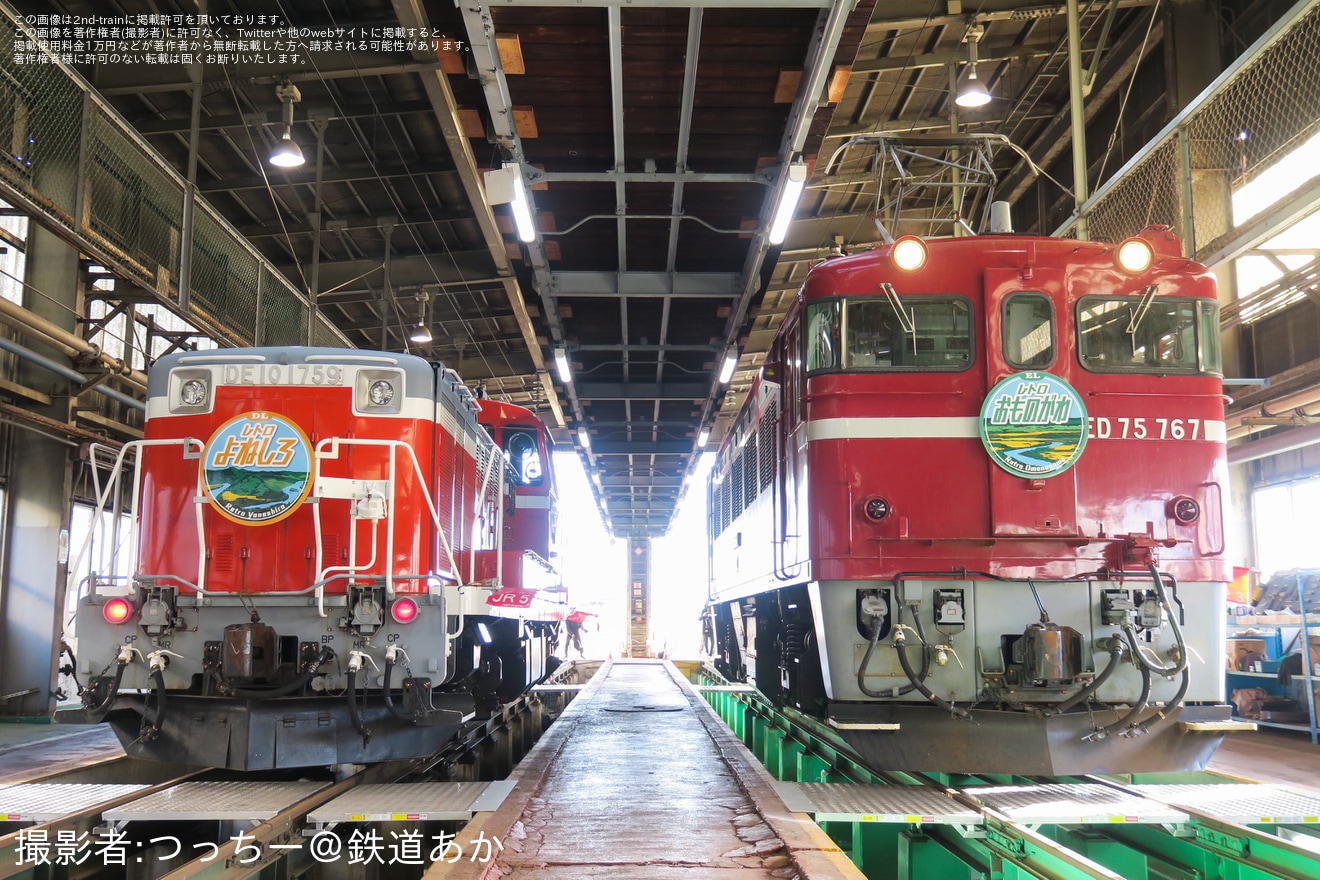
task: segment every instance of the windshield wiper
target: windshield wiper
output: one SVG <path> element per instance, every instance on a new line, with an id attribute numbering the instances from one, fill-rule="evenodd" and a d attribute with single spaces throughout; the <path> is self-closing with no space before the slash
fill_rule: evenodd
<path id="1" fill-rule="evenodd" d="M 1130 318 L 1126 333 L 1134 337 L 1133 341 L 1134 345 L 1136 332 L 1151 306 L 1158 289 L 1158 284 L 1151 284 L 1146 287 Z"/>

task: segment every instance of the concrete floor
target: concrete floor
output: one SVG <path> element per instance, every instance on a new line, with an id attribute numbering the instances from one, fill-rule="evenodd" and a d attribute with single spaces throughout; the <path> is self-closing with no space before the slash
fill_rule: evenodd
<path id="1" fill-rule="evenodd" d="M 674 668 L 658 661 L 614 661 L 604 666 L 514 771 L 515 788 L 496 812 L 478 815 L 458 836 L 464 851 L 480 836 L 502 839 L 504 848 L 489 872 L 460 862 L 435 868 L 427 877 L 573 880 L 776 880 L 794 875 L 815 880 L 860 880 L 862 875 L 833 842 L 813 824 L 790 812 L 770 785 L 769 777 Z"/>
<path id="2" fill-rule="evenodd" d="M 1263 728 L 1253 732 L 1232 733 L 1228 736 L 1208 766 L 1208 770 L 1260 782 L 1281 783 L 1308 790 L 1320 796 L 1320 746 L 1313 744 L 1306 733 Z"/>
<path id="3" fill-rule="evenodd" d="M 106 760 L 125 754 L 109 725 L 73 725 L 0 723 L 0 785 L 32 780 Z"/>

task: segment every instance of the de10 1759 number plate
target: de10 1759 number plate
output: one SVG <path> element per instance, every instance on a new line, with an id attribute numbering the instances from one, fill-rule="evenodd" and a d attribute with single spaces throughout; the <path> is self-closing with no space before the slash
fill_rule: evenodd
<path id="1" fill-rule="evenodd" d="M 303 363 L 286 365 L 278 364 L 258 364 L 224 365 L 221 369 L 217 385 L 292 385 L 337 386 L 344 384 L 345 372 L 342 367 L 332 365 Z"/>

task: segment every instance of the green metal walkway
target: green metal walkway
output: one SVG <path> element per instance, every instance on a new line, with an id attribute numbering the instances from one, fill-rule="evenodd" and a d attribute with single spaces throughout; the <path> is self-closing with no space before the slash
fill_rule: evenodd
<path id="1" fill-rule="evenodd" d="M 1320 877 L 1320 798 L 1286 786 L 1251 784 L 1210 773 L 1148 774 L 1125 777 L 1038 779 L 873 772 L 820 722 L 794 711 L 774 707 L 750 687 L 728 684 L 708 671 L 698 676 L 698 690 L 777 781 L 782 798 L 793 809 L 810 814 L 871 880 L 1100 878 L 1134 880 L 1313 880 Z"/>

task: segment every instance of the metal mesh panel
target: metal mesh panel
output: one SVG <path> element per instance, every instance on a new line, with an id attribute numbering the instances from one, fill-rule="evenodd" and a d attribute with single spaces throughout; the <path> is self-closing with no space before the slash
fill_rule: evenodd
<path id="1" fill-rule="evenodd" d="M 1209 250 L 1234 227 L 1229 189 L 1245 184 L 1320 128 L 1320 7 L 1316 7 L 1215 96 L 1187 124 L 1193 170 L 1198 250 Z"/>
<path id="2" fill-rule="evenodd" d="M 180 181 L 145 154 L 98 107 L 92 106 L 88 129 L 90 140 L 87 161 L 87 184 L 83 218 L 83 232 L 118 257 L 120 266 L 134 276 L 145 287 L 170 298 L 176 295 L 183 203 L 183 187 Z"/>
<path id="3" fill-rule="evenodd" d="M 738 457 L 733 463 L 730 489 L 731 497 L 731 507 L 730 520 L 736 520 L 743 510 L 744 504 L 743 489 L 744 461 L 742 457 Z"/>
<path id="4" fill-rule="evenodd" d="M 195 208 L 192 244 L 192 268 L 191 303 L 210 316 L 236 339 L 249 344 L 255 342 L 253 317 L 258 315 L 258 279 L 260 267 L 254 255 L 241 248 L 229 235 L 222 222 L 211 210 L 199 204 Z"/>
<path id="5" fill-rule="evenodd" d="M 1169 138 L 1160 147 L 1149 154 L 1141 164 L 1131 169 L 1111 191 L 1107 198 L 1088 214 L 1090 237 L 1095 240 L 1116 242 L 1136 234 L 1151 224 L 1166 224 L 1181 236 L 1180 168 L 1177 138 Z"/>
<path id="6" fill-rule="evenodd" d="M 262 345 L 296 345 L 305 341 L 308 316 L 308 306 L 298 293 L 281 275 L 263 271 L 262 282 L 261 311 L 262 330 L 261 339 Z"/>
<path id="7" fill-rule="evenodd" d="M 184 238 L 182 227 L 184 180 L 114 110 L 92 94 L 87 83 L 29 36 L 10 9 L 0 6 L 0 40 L 7 50 L 0 53 L 0 196 L 30 211 L 45 225 L 73 236 L 87 254 L 171 301 L 175 300 Z M 193 300 L 181 311 L 190 322 L 230 343 L 253 343 L 259 326 L 270 344 L 294 344 L 307 340 L 308 304 L 297 287 L 282 279 L 245 239 L 199 198 L 196 203 L 194 238 L 191 249 Z M 312 333 L 315 344 L 350 347 L 346 337 L 321 317 Z M 258 326 L 257 296 L 259 270 L 272 277 L 263 280 L 263 306 L 270 311 Z"/>
<path id="8" fill-rule="evenodd" d="M 0 167 L 0 176 L 61 225 L 71 228 L 75 225 L 76 204 L 84 96 L 82 91 L 58 65 L 36 62 L 37 57 L 46 62 L 46 55 L 21 51 L 26 37 L 9 19 L 0 20 L 0 38 L 7 51 L 0 53 Z"/>
<path id="9" fill-rule="evenodd" d="M 1150 223 L 1167 223 L 1183 237 L 1188 252 L 1203 260 L 1214 257 L 1235 234 L 1231 195 L 1320 129 L 1320 3 L 1300 4 L 1224 77 L 1224 81 L 1167 127 L 1158 139 L 1098 192 L 1086 208 L 1092 239 L 1115 241 L 1136 233 Z M 1185 228 L 1188 217 L 1194 217 L 1194 229 Z M 1059 232 L 1075 228 L 1071 219 Z"/>
<path id="10" fill-rule="evenodd" d="M 347 343 L 339 330 L 333 326 L 325 316 L 318 314 L 313 332 L 312 345 L 316 346 L 331 347 L 343 346 Z"/>
<path id="11" fill-rule="evenodd" d="M 725 529 L 730 527 L 735 517 L 733 511 L 733 483 L 732 470 L 722 484 L 722 513 L 723 525 Z"/>

